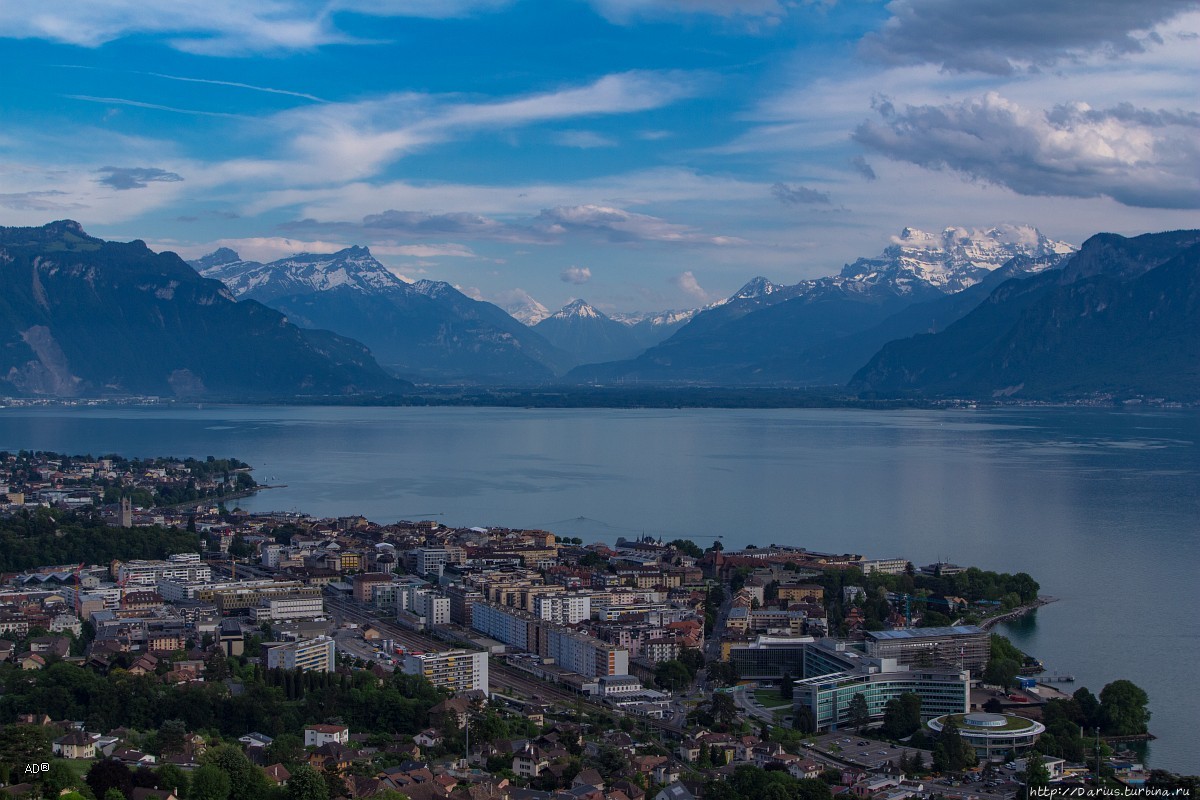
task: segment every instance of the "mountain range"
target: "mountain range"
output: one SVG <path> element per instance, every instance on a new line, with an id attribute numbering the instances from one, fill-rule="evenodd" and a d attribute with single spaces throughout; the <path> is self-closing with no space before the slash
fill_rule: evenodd
<path id="1" fill-rule="evenodd" d="M 578 362 L 496 306 L 469 298 L 448 283 L 431 281 L 408 283 L 392 274 L 363 247 L 352 247 L 330 254 L 302 254 L 267 263 L 244 260 L 226 247 L 191 263 L 203 276 L 221 281 L 238 300 L 256 300 L 287 315 L 289 321 L 306 328 L 331 329 L 365 343 L 382 365 L 412 380 L 439 382 L 546 382 Z"/>
<path id="2" fill-rule="evenodd" d="M 845 384 L 870 355 L 891 338 L 910 335 L 966 312 L 957 301 L 920 313 L 896 317 L 916 304 L 937 303 L 984 283 L 992 273 L 1003 268 L 1010 274 L 1037 272 L 1057 266 L 1073 252 L 1071 245 L 1050 240 L 1032 227 L 1006 225 L 983 230 L 948 228 L 937 235 L 907 228 L 879 256 L 845 265 L 839 274 L 782 287 L 762 277 L 755 278 L 727 300 L 702 310 L 667 340 L 630 360 L 578 367 L 566 379 L 584 383 L 608 383 L 628 381 L 714 385 Z"/>
<path id="3" fill-rule="evenodd" d="M 608 316 L 581 299 L 546 314 L 530 327 L 492 304 L 472 299 L 446 282 L 401 280 L 360 246 L 328 254 L 302 254 L 266 264 L 242 259 L 226 247 L 188 264 L 172 253 L 153 253 L 143 242 L 115 243 L 91 237 L 75 222 L 60 221 L 37 228 L 0 228 L 0 267 L 6 291 L 0 298 L 0 393 L 41 396 L 152 395 L 233 399 L 396 393 L 411 389 L 405 377 L 432 384 L 548 385 L 559 384 L 748 387 L 842 386 L 838 391 L 880 397 L 1059 399 L 1104 396 L 1200 400 L 1200 324 L 1197 319 L 1200 231 L 1180 231 L 1132 237 L 1098 233 L 1077 250 L 1023 225 L 978 230 L 948 228 L 935 235 L 907 228 L 878 256 L 846 264 L 838 274 L 784 286 L 756 277 L 730 297 L 699 310 Z"/>
<path id="4" fill-rule="evenodd" d="M 1130 238 L 1105 233 L 1091 237 L 1061 270 L 1003 282 L 963 317 L 936 334 L 919 335 L 887 344 L 854 376 L 851 388 L 885 395 L 916 393 L 925 396 L 1056 399 L 1111 394 L 1119 397 L 1140 396 L 1174 399 L 1200 399 L 1200 230 L 1151 234 Z"/>
<path id="5" fill-rule="evenodd" d="M 255 302 L 237 302 L 220 282 L 204 279 L 174 253 L 154 253 L 143 242 L 115 243 L 90 237 L 76 221 L 61 221 L 34 228 L 0 227 L 0 267 L 5 291 L 0 296 L 0 390 L 10 394 L 70 397 L 118 394 L 230 398 L 333 395 L 401 391 L 411 386 L 385 372 L 360 343 L 326 331 L 304 330 L 288 322 L 281 313 Z"/>
<path id="6" fill-rule="evenodd" d="M 555 346 L 573 355 L 578 363 L 590 363 L 631 358 L 643 351 L 645 347 L 633 332 L 633 326 L 620 323 L 608 317 L 581 299 L 577 299 L 537 323 L 533 328 Z"/>

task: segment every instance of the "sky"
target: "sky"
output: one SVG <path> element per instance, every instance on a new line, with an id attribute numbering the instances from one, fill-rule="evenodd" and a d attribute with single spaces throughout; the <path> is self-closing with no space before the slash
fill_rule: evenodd
<path id="1" fill-rule="evenodd" d="M 1077 244 L 1100 230 L 1128 235 L 1200 225 L 1200 0 L 275 0 L 4 0 L 0 19 L 0 225 L 36 225 L 69 217 L 104 239 L 133 240 L 192 259 L 224 245 L 255 261 L 363 244 L 402 278 L 446 280 L 473 296 L 508 305 L 531 296 L 552 309 L 580 297 L 609 312 L 692 308 L 728 295 L 757 274 L 783 284 L 835 273 L 847 262 L 878 253 L 903 231 L 1031 223 L 1052 238 Z"/>

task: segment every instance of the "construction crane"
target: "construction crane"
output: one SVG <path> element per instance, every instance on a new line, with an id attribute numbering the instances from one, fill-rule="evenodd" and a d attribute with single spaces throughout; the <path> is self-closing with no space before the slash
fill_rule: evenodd
<path id="1" fill-rule="evenodd" d="M 956 608 L 956 604 L 952 603 L 944 598 L 932 597 L 918 597 L 905 593 L 896 593 L 888 592 L 888 600 L 894 602 L 903 600 L 904 604 L 904 612 L 907 626 L 912 628 L 912 618 L 911 601 L 915 600 L 919 601 L 923 601 L 928 604 L 932 603 L 941 605 L 952 611 Z"/>

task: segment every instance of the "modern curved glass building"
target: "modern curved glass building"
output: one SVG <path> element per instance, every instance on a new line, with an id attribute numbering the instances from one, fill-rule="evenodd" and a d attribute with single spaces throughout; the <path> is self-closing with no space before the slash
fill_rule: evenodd
<path id="1" fill-rule="evenodd" d="M 943 715 L 929 721 L 928 726 L 935 733 L 941 733 L 948 719 L 954 720 L 963 739 L 974 747 L 981 761 L 1003 761 L 1012 753 L 1021 753 L 1031 748 L 1041 734 L 1046 730 L 1044 725 L 1036 721 L 1015 715 L 986 713 L 972 713 Z"/>

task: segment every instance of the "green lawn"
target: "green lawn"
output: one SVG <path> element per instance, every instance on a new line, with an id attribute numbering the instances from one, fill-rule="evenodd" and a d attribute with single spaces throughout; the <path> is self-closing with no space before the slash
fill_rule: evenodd
<path id="1" fill-rule="evenodd" d="M 63 764 L 75 773 L 82 783 L 83 778 L 95 762 L 94 760 L 84 759 L 71 759 L 53 758 L 52 761 Z"/>
<path id="2" fill-rule="evenodd" d="M 753 697 L 759 704 L 768 709 L 786 706 L 790 706 L 790 701 L 781 698 L 777 689 L 772 688 L 770 689 L 758 689 L 753 691 Z"/>

